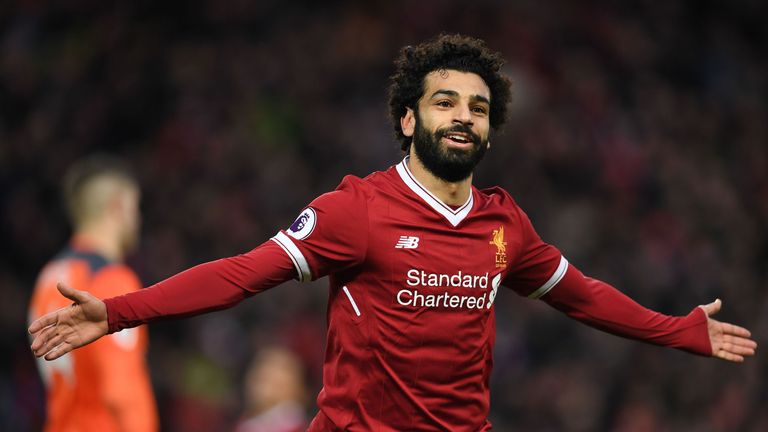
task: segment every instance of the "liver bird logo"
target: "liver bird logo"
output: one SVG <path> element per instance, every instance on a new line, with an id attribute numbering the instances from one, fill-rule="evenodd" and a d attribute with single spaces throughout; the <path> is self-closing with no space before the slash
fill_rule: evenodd
<path id="1" fill-rule="evenodd" d="M 507 263 L 506 248 L 507 243 L 504 240 L 504 229 L 503 225 L 497 230 L 493 230 L 492 241 L 488 244 L 494 245 L 497 249 L 495 256 L 495 264 L 497 268 L 502 268 L 506 267 Z"/>
<path id="2" fill-rule="evenodd" d="M 506 244 L 507 244 L 504 240 L 504 227 L 502 226 L 497 230 L 493 230 L 493 236 L 492 241 L 489 243 L 497 247 L 497 254 L 506 254 Z"/>

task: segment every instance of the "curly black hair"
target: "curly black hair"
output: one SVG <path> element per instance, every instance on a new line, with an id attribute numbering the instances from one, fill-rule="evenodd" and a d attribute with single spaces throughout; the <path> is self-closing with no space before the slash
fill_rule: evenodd
<path id="1" fill-rule="evenodd" d="M 434 38 L 416 46 L 407 46 L 401 49 L 399 57 L 395 61 L 395 74 L 390 77 L 389 98 L 390 116 L 394 127 L 396 139 L 400 140 L 402 150 L 407 151 L 413 138 L 404 135 L 399 121 L 406 113 L 408 108 L 415 109 L 418 101 L 423 95 L 426 75 L 434 71 L 450 69 L 474 73 L 480 76 L 489 88 L 491 95 L 491 103 L 489 117 L 491 127 L 497 130 L 503 125 L 506 119 L 507 106 L 511 98 L 511 80 L 500 71 L 504 61 L 500 53 L 489 50 L 483 40 L 456 34 L 441 34 Z"/>

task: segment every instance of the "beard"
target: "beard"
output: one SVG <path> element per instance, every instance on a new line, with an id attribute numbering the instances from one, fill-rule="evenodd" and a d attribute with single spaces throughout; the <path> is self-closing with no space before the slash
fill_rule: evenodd
<path id="1" fill-rule="evenodd" d="M 472 173 L 475 167 L 485 155 L 488 145 L 488 139 L 483 139 L 464 124 L 457 124 L 453 126 L 439 129 L 433 133 L 424 128 L 418 112 L 415 112 L 415 130 L 413 138 L 413 143 L 416 153 L 426 169 L 435 176 L 447 182 L 457 182 L 467 179 Z M 452 132 L 459 132 L 467 134 L 472 141 L 473 145 L 470 149 L 460 149 L 443 146 L 440 141 L 445 136 Z"/>

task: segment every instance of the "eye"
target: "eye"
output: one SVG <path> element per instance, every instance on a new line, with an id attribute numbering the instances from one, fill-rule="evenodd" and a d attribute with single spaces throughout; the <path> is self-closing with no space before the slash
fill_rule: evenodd
<path id="1" fill-rule="evenodd" d="M 436 105 L 445 108 L 450 108 L 452 105 L 450 101 L 446 100 L 441 100 L 437 102 Z"/>
<path id="2" fill-rule="evenodd" d="M 481 114 L 483 115 L 487 114 L 488 111 L 487 108 L 486 108 L 482 106 L 476 106 L 472 108 L 472 111 L 477 114 Z"/>

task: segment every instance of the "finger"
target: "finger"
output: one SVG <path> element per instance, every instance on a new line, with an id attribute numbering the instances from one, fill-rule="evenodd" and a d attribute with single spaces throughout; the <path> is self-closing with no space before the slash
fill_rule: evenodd
<path id="1" fill-rule="evenodd" d="M 34 334 L 41 330 L 45 328 L 56 324 L 58 320 L 58 315 L 56 310 L 43 316 L 34 321 L 29 327 L 28 330 L 30 334 Z"/>
<path id="2" fill-rule="evenodd" d="M 73 347 L 72 345 L 66 342 L 63 342 L 55 347 L 49 352 L 45 355 L 44 359 L 49 361 L 57 359 L 71 351 L 72 351 Z"/>
<path id="3" fill-rule="evenodd" d="M 745 356 L 752 356 L 755 352 L 753 348 L 746 347 L 737 345 L 730 345 L 726 344 L 723 348 L 723 350 L 728 352 L 734 354 Z"/>
<path id="4" fill-rule="evenodd" d="M 724 342 L 719 345 L 718 349 L 726 352 L 741 355 L 754 355 L 754 348 L 746 346 L 739 345 L 729 342 Z"/>
<path id="5" fill-rule="evenodd" d="M 88 294 L 84 291 L 80 291 L 70 287 L 66 284 L 59 282 L 57 284 L 57 288 L 62 295 L 76 303 L 83 303 L 89 300 Z"/>
<path id="6" fill-rule="evenodd" d="M 56 326 L 49 326 L 40 331 L 34 338 L 30 347 L 34 352 L 40 351 L 41 348 L 52 338 L 56 335 L 58 331 Z"/>
<path id="7" fill-rule="evenodd" d="M 722 336 L 723 343 L 730 343 L 734 345 L 748 348 L 757 349 L 757 342 L 751 339 L 736 336 L 728 335 L 727 334 Z"/>
<path id="8" fill-rule="evenodd" d="M 717 357 L 724 360 L 734 362 L 740 363 L 744 361 L 744 357 L 740 355 L 728 352 L 724 350 L 720 350 L 714 355 Z"/>
<path id="9" fill-rule="evenodd" d="M 719 312 L 722 306 L 722 303 L 720 299 L 717 299 L 711 303 L 705 305 L 701 305 L 698 307 L 700 307 L 704 310 L 707 315 L 707 316 L 711 316 Z"/>
<path id="10" fill-rule="evenodd" d="M 44 343 L 40 345 L 40 347 L 34 350 L 34 354 L 38 357 L 42 356 L 48 353 L 65 340 L 64 336 L 56 333 L 53 333 L 46 339 Z"/>
<path id="11" fill-rule="evenodd" d="M 751 336 L 751 332 L 745 328 L 728 323 L 721 323 L 722 327 L 723 333 L 727 335 L 733 335 L 748 338 Z"/>

